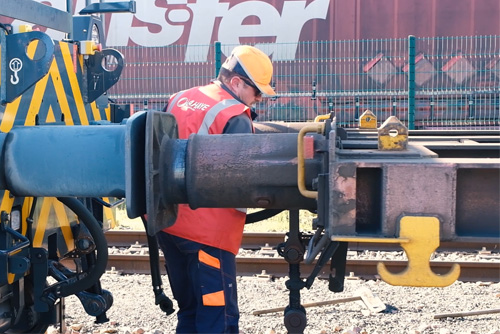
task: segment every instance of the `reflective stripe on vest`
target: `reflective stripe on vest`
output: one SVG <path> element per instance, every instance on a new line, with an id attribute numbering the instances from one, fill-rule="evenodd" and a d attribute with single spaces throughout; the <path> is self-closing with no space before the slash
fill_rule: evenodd
<path id="1" fill-rule="evenodd" d="M 234 99 L 226 99 L 228 100 L 223 100 L 216 104 L 206 113 L 202 123 L 197 133 L 201 135 L 209 135 L 209 130 L 216 118 L 219 113 L 223 110 L 229 107 L 240 104 L 242 103 Z"/>
<path id="2" fill-rule="evenodd" d="M 185 90 L 177 93 L 171 101 L 169 101 L 166 112 L 171 112 L 172 109 L 176 104 L 179 99 L 183 94 L 185 91 Z"/>
<path id="3" fill-rule="evenodd" d="M 235 99 L 225 99 L 212 106 L 205 115 L 200 127 L 197 132 L 197 134 L 204 135 L 208 135 L 210 127 L 211 127 L 219 113 L 225 109 L 242 103 Z M 168 104 L 166 112 L 171 112 L 174 107 L 186 91 L 185 90 L 177 93 L 172 100 Z"/>

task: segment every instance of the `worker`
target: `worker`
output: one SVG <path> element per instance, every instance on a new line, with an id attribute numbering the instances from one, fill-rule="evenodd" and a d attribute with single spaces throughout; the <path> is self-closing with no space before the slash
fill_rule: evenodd
<path id="1" fill-rule="evenodd" d="M 200 208 L 193 210 L 186 204 L 179 204 L 175 225 L 158 232 L 157 238 L 165 258 L 165 265 L 173 295 L 178 305 L 176 333 L 239 333 L 239 311 L 237 301 L 236 270 L 236 257 L 241 243 L 246 215 L 246 209 L 226 208 Z M 173 114 L 177 120 L 180 139 L 187 139 L 190 134 L 206 135 L 219 134 L 254 133 L 253 120 L 257 116 L 251 108 L 266 96 L 276 96 L 275 90 L 270 86 L 273 70 L 272 64 L 267 54 L 252 46 L 242 45 L 235 47 L 220 69 L 217 79 L 204 86 L 196 87 L 179 92 L 172 96 L 164 110 Z"/>

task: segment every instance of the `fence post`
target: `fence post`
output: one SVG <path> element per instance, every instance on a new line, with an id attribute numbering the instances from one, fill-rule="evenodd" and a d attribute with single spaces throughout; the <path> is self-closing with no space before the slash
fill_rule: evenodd
<path id="1" fill-rule="evenodd" d="M 415 36 L 411 35 L 408 38 L 408 99 L 408 112 L 409 114 L 408 127 L 411 131 L 415 129 L 415 65 L 416 67 L 415 60 L 415 48 L 416 40 Z"/>
<path id="2" fill-rule="evenodd" d="M 217 79 L 221 66 L 221 53 L 222 55 L 221 48 L 221 42 L 217 41 L 216 41 L 214 45 L 215 66 L 215 76 Z"/>

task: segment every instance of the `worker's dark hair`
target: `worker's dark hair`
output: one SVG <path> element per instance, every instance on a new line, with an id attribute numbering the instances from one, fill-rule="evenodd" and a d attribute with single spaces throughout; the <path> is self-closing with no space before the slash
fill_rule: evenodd
<path id="1" fill-rule="evenodd" d="M 217 79 L 223 82 L 230 79 L 235 76 L 238 76 L 238 74 L 234 72 L 222 67 L 219 72 Z"/>

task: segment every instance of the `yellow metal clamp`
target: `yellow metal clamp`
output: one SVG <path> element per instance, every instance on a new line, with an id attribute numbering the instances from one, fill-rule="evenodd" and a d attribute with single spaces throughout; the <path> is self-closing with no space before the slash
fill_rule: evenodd
<path id="1" fill-rule="evenodd" d="M 442 287 L 450 285 L 457 280 L 460 274 L 460 265 L 454 264 L 449 272 L 443 275 L 438 275 L 431 270 L 429 259 L 433 252 L 439 247 L 440 237 L 439 227 L 440 223 L 438 219 L 434 217 L 410 216 L 405 216 L 400 221 L 400 238 L 366 238 L 346 237 L 336 236 L 332 237 L 332 241 L 359 242 L 375 242 L 400 243 L 408 258 L 408 266 L 403 272 L 395 274 L 388 271 L 383 263 L 378 263 L 377 268 L 379 274 L 382 280 L 391 285 L 425 287 Z"/>
<path id="2" fill-rule="evenodd" d="M 83 40 L 85 41 L 80 41 L 80 54 L 85 55 L 94 55 L 96 51 L 102 51 L 102 45 L 100 44 L 96 44 L 94 41 L 90 40 Z"/>
<path id="3" fill-rule="evenodd" d="M 395 116 L 390 116 L 381 126 L 378 130 L 378 149 L 385 151 L 399 151 L 407 149 L 408 141 L 408 130 L 404 124 Z"/>
<path id="4" fill-rule="evenodd" d="M 316 199 L 318 198 L 318 191 L 311 191 L 306 189 L 305 180 L 305 169 L 304 146 L 304 140 L 305 134 L 312 132 L 322 134 L 324 131 L 325 123 L 312 123 L 311 125 L 307 125 L 301 129 L 298 135 L 298 149 L 297 153 L 298 163 L 298 187 L 300 192 L 304 197 Z"/>
<path id="5" fill-rule="evenodd" d="M 319 122 L 325 120 L 330 119 L 331 115 L 330 114 L 326 114 L 324 115 L 319 115 L 315 117 L 314 122 Z"/>
<path id="6" fill-rule="evenodd" d="M 370 110 L 367 109 L 359 118 L 359 128 L 362 129 L 376 129 L 377 127 L 377 118 L 375 114 Z"/>

